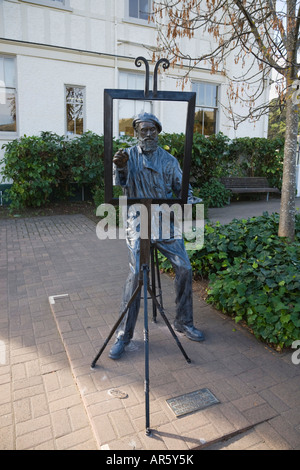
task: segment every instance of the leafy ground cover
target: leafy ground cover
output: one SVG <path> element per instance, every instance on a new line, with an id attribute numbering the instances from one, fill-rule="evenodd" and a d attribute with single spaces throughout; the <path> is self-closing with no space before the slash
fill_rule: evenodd
<path id="1" fill-rule="evenodd" d="M 242 220 L 233 220 L 230 224 L 222 225 L 218 223 L 214 225 L 208 223 L 205 227 L 205 242 L 202 250 L 188 251 L 195 278 L 209 279 L 209 284 L 206 301 L 212 304 L 219 310 L 233 317 L 236 322 L 243 322 L 253 333 L 259 339 L 271 345 L 278 350 L 288 347 L 296 340 L 300 339 L 300 213 L 296 217 L 296 238 L 293 244 L 277 236 L 279 215 L 265 213 L 261 216 Z M 162 269 L 170 270 L 171 268 L 166 259 L 161 258 Z"/>

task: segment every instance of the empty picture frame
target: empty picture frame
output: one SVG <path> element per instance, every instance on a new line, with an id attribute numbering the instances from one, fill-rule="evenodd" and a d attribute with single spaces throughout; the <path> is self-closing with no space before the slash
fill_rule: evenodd
<path id="1" fill-rule="evenodd" d="M 187 111 L 185 137 L 184 157 L 182 171 L 183 172 L 181 198 L 167 199 L 152 199 L 152 204 L 179 204 L 183 205 L 187 203 L 189 187 L 190 170 L 191 162 L 194 124 L 195 108 L 196 92 L 164 91 L 148 92 L 145 99 L 145 92 L 141 90 L 115 89 L 104 89 L 104 171 L 105 193 L 105 203 L 115 205 L 119 205 L 119 198 L 114 197 L 113 192 L 113 165 L 112 161 L 113 157 L 113 100 L 117 100 L 154 101 L 187 102 Z M 140 198 L 127 198 L 127 204 L 130 205 L 142 202 Z"/>

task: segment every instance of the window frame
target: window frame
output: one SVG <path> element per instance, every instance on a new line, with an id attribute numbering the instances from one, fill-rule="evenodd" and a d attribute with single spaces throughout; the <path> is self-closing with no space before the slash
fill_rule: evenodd
<path id="1" fill-rule="evenodd" d="M 18 91 L 17 76 L 17 60 L 16 56 L 7 54 L 1 54 L 0 52 L 0 57 L 3 58 L 10 58 L 14 60 L 15 74 L 15 78 L 16 82 L 14 88 L 10 87 L 4 87 L 2 88 L 9 89 L 13 89 L 14 91 L 15 96 L 16 118 L 16 130 L 14 131 L 4 131 L 0 130 L 0 140 L 11 140 L 16 138 L 19 134 L 19 123 L 18 102 L 18 96 L 17 89 Z"/>
<path id="2" fill-rule="evenodd" d="M 68 129 L 67 112 L 67 88 L 79 88 L 83 90 L 83 112 L 82 110 L 83 116 L 83 133 L 87 132 L 86 131 L 86 86 L 84 85 L 64 84 L 64 106 L 65 126 L 65 136 L 71 139 L 74 138 L 79 137 L 83 134 L 79 134 L 75 133 L 73 134 L 69 133 Z"/>
<path id="3" fill-rule="evenodd" d="M 32 4 L 39 6 L 41 6 L 53 8 L 66 11 L 73 11 L 71 7 L 70 6 L 70 0 L 63 0 L 63 4 L 58 0 L 19 0 L 25 3 Z"/>
<path id="4" fill-rule="evenodd" d="M 153 22 L 149 21 L 149 17 L 148 18 L 146 19 L 138 17 L 130 16 L 130 0 L 126 0 L 125 8 L 126 8 L 125 12 L 126 20 L 127 21 L 135 23 L 144 25 L 153 26 Z M 148 0 L 149 14 L 149 16 L 150 16 L 153 12 L 153 0 Z M 139 1 L 141 0 L 137 0 Z"/>
<path id="5" fill-rule="evenodd" d="M 197 112 L 201 111 L 205 112 L 206 111 L 211 111 L 215 112 L 215 135 L 218 131 L 219 125 L 219 103 L 220 89 L 220 85 L 219 83 L 204 81 L 206 80 L 193 80 L 192 83 L 192 90 L 196 92 L 196 94 L 195 117 Z M 215 106 L 207 105 L 209 104 L 198 105 L 197 102 L 198 92 L 194 89 L 193 85 L 197 85 L 198 86 L 200 84 L 207 85 L 211 85 L 215 87 L 216 87 L 216 102 Z M 212 135 L 210 134 L 206 134 L 202 133 L 202 135 Z M 203 123 L 202 128 L 205 127 Z"/>

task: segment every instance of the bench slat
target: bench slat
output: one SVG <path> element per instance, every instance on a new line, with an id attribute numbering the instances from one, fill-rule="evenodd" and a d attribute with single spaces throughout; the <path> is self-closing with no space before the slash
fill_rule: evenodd
<path id="1" fill-rule="evenodd" d="M 267 193 L 267 201 L 270 192 L 275 193 L 280 193 L 280 189 L 270 187 L 267 178 L 263 177 L 224 177 L 219 180 L 226 188 L 231 190 L 233 194 L 234 193 L 256 193 L 260 192 L 263 193 Z"/>
<path id="2" fill-rule="evenodd" d="M 227 188 L 229 189 L 233 192 L 235 193 L 248 192 L 269 192 L 280 193 L 279 189 L 275 188 L 258 188 L 260 187 L 250 188 L 245 187 L 243 188 Z"/>

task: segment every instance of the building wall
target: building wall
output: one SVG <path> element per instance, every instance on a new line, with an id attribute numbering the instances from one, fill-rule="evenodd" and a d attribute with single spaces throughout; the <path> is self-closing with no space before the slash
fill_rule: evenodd
<path id="1" fill-rule="evenodd" d="M 66 133 L 65 98 L 65 85 L 85 86 L 85 111 L 86 125 L 84 129 L 103 134 L 103 89 L 108 88 L 119 88 L 119 71 L 124 71 L 144 74 L 144 68 L 138 69 L 133 62 L 136 57 L 142 55 L 148 59 L 152 58 L 153 49 L 156 45 L 156 28 L 144 21 L 127 18 L 127 0 L 70 0 L 68 10 L 53 8 L 19 0 L 0 0 L 0 53 L 16 56 L 17 80 L 17 135 L 0 133 L 0 146 L 9 140 L 24 135 L 36 135 L 43 131 L 51 131 L 61 135 Z M 185 113 L 185 104 L 177 105 L 158 103 L 154 109 L 161 119 L 164 132 L 184 132 L 185 120 L 181 118 Z M 267 120 L 263 119 L 255 127 L 247 122 L 237 130 L 232 129 L 230 123 L 220 107 L 218 118 L 218 130 L 232 138 L 250 135 L 264 137 L 267 131 Z M 220 74 L 211 75 L 209 70 L 195 69 L 191 75 L 191 80 L 202 80 L 220 85 L 220 100 L 226 103 L 226 79 Z M 159 90 L 180 90 L 176 78 L 185 71 L 171 69 L 159 75 Z M 190 49 L 196 51 L 199 44 L 199 38 L 190 42 Z M 209 38 L 201 37 L 201 47 L 209 47 Z M 118 119 L 117 110 L 115 106 L 114 119 L 117 128 Z M 191 81 L 185 86 L 185 91 L 191 90 Z M 3 154 L 3 149 L 0 153 L 0 159 Z"/>

